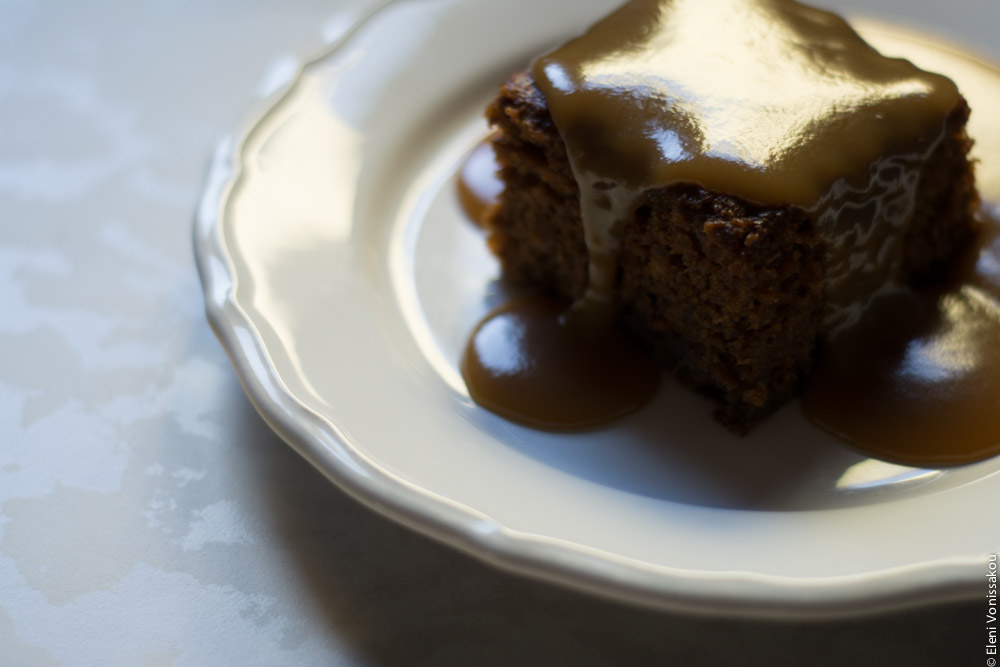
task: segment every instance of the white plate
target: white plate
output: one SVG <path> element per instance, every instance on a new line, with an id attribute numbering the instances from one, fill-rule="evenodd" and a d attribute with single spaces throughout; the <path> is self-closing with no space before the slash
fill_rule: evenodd
<path id="1" fill-rule="evenodd" d="M 990 509 L 1000 494 L 1000 460 L 949 470 L 916 470 L 865 459 L 815 431 L 791 405 L 745 439 L 734 438 L 708 418 L 709 405 L 669 383 L 654 404 L 610 429 L 584 435 L 550 435 L 518 427 L 486 413 L 469 400 L 455 365 L 469 329 L 499 296 L 497 266 L 455 204 L 453 170 L 486 131 L 481 112 L 498 82 L 537 53 L 580 30 L 616 4 L 609 0 L 553 0 L 541 11 L 529 0 L 435 0 L 389 3 L 363 20 L 325 56 L 309 64 L 240 140 L 221 147 L 198 216 L 194 240 L 211 323 L 231 356 L 250 397 L 273 428 L 328 477 L 374 510 L 501 567 L 633 602 L 693 612 L 784 617 L 835 616 L 984 594 L 988 554 L 997 551 L 1000 529 Z"/>

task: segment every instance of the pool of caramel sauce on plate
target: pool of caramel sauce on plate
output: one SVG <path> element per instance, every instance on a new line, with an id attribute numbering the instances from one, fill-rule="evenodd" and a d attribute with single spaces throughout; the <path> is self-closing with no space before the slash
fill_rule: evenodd
<path id="1" fill-rule="evenodd" d="M 997 220 L 984 218 L 984 229 L 976 244 L 958 261 L 943 285 L 918 293 L 900 291 L 873 304 L 862 319 L 828 341 L 824 355 L 804 397 L 802 410 L 811 421 L 866 453 L 901 463 L 947 465 L 970 462 L 1000 453 L 1000 257 Z M 670 180 L 679 160 L 664 160 L 667 150 L 676 158 L 706 139 L 706 130 L 688 122 L 689 135 L 656 136 L 649 119 L 664 109 L 642 109 L 629 121 L 648 131 L 631 138 L 619 158 L 582 165 L 599 147 L 603 134 L 585 118 L 565 122 L 581 124 L 582 140 L 566 140 L 570 150 L 583 145 L 574 167 L 581 185 L 581 207 L 591 255 L 603 255 L 604 267 L 591 265 L 588 294 L 570 307 L 533 296 L 506 305 L 487 316 L 473 332 L 460 365 L 471 395 L 482 406 L 515 421 L 550 430 L 574 430 L 595 427 L 637 409 L 655 392 L 659 376 L 651 361 L 614 326 L 608 279 L 614 275 L 615 225 L 631 213 L 630 202 L 645 189 Z M 829 205 L 829 197 L 814 185 L 824 177 L 816 174 L 811 152 L 795 153 L 804 136 L 794 140 L 755 158 L 750 147 L 714 140 L 723 149 L 691 151 L 707 185 L 765 203 L 772 197 L 810 207 Z M 957 94 L 948 80 L 904 67 L 899 71 L 870 73 L 892 85 L 915 85 L 917 105 L 887 106 L 875 100 L 867 128 L 862 128 L 855 162 L 867 169 L 878 151 L 891 150 L 893 139 L 881 123 L 888 113 L 910 133 L 953 103 Z M 488 166 L 487 143 L 476 150 L 461 173 L 459 190 L 465 211 L 475 220 L 485 216 L 497 197 L 496 169 Z M 817 30 L 843 51 L 834 60 L 859 58 L 868 65 L 867 46 L 844 37 L 840 24 L 826 14 L 804 9 L 791 18 L 804 30 Z M 572 43 L 535 62 L 536 79 L 548 80 L 550 108 L 559 95 L 551 86 L 581 92 L 568 83 L 569 71 L 583 68 Z M 671 3 L 633 2 L 617 14 L 634 12 L 610 29 L 618 33 L 636 19 L 649 25 L 662 5 L 696 12 L 696 0 Z M 635 153 L 658 151 L 649 161 L 660 174 L 632 173 Z M 598 93 L 577 100 L 591 107 L 610 103 Z M 769 171 L 780 176 L 762 190 L 753 181 Z M 786 3 L 742 2 L 739 7 L 788 8 Z M 938 138 L 926 128 L 922 140 L 930 147 Z M 838 139 L 832 134 L 824 138 L 827 154 Z M 757 160 L 759 169 L 731 169 L 742 160 L 743 168 Z M 587 204 L 587 195 L 604 200 L 598 207 Z M 933 50 L 935 45 L 914 42 L 912 47 Z M 621 53 L 603 61 L 621 64 Z M 894 198 L 910 196 L 901 187 Z M 686 127 L 675 118 L 671 127 Z M 719 159 L 724 149 L 735 151 Z"/>
<path id="2" fill-rule="evenodd" d="M 534 427 L 554 431 L 579 430 L 599 426 L 626 415 L 645 404 L 657 391 L 661 374 L 653 360 L 611 321 L 600 316 L 596 321 L 587 309 L 568 307 L 564 303 L 535 295 L 517 299 L 494 311 L 476 327 L 462 361 L 462 372 L 472 397 L 480 405 L 511 420 Z"/>

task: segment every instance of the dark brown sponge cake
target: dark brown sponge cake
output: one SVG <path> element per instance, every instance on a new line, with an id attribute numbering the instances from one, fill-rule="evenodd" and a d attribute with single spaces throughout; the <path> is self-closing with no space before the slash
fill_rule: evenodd
<path id="1" fill-rule="evenodd" d="M 717 400 L 719 419 L 736 430 L 744 430 L 793 396 L 809 373 L 827 330 L 827 261 L 831 248 L 807 211 L 794 205 L 762 206 L 687 182 L 646 190 L 633 218 L 623 228 L 616 288 L 620 315 L 631 331 L 653 348 L 659 359 L 681 379 Z M 490 245 L 499 258 L 506 276 L 514 282 L 535 286 L 568 299 L 580 298 L 587 284 L 588 252 L 582 229 L 579 192 L 563 142 L 549 114 L 545 98 L 526 71 L 505 82 L 486 115 L 498 132 L 493 142 L 506 189 L 486 223 Z M 964 129 L 970 111 L 963 100 L 944 120 L 946 131 L 920 169 L 917 199 L 903 241 L 905 256 L 898 279 L 904 283 L 931 277 L 973 234 L 977 198 L 968 153 L 971 143 Z"/>

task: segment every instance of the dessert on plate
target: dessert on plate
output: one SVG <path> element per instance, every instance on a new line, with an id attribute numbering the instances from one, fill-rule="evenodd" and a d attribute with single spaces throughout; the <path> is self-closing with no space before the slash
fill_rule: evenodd
<path id="1" fill-rule="evenodd" d="M 495 130 L 493 144 L 505 188 L 484 222 L 490 241 L 508 279 L 540 289 L 573 304 L 572 311 L 595 311 L 622 324 L 679 378 L 716 400 L 718 418 L 736 431 L 745 430 L 797 393 L 825 341 L 858 321 L 875 298 L 901 286 L 933 278 L 974 234 L 977 199 L 965 127 L 970 110 L 952 80 L 874 51 L 841 17 L 788 0 L 632 0 L 568 43 L 543 56 L 505 82 L 486 113 Z"/>

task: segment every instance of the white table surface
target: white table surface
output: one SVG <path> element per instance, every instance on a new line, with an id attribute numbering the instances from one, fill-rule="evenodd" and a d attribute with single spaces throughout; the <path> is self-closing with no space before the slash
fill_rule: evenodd
<path id="1" fill-rule="evenodd" d="M 207 324 L 191 250 L 191 219 L 213 147 L 277 81 L 349 23 L 340 0 L 182 0 L 41 2 L 0 0 L 0 523 L 0 665 L 668 665 L 985 665 L 985 600 L 855 620 L 802 624 L 691 618 L 631 608 L 508 575 L 398 527 L 349 499 L 284 445 L 257 416 Z M 913 21 L 948 32 L 948 11 L 928 5 Z M 992 42 L 997 20 L 972 37 L 973 45 L 1000 58 Z"/>

